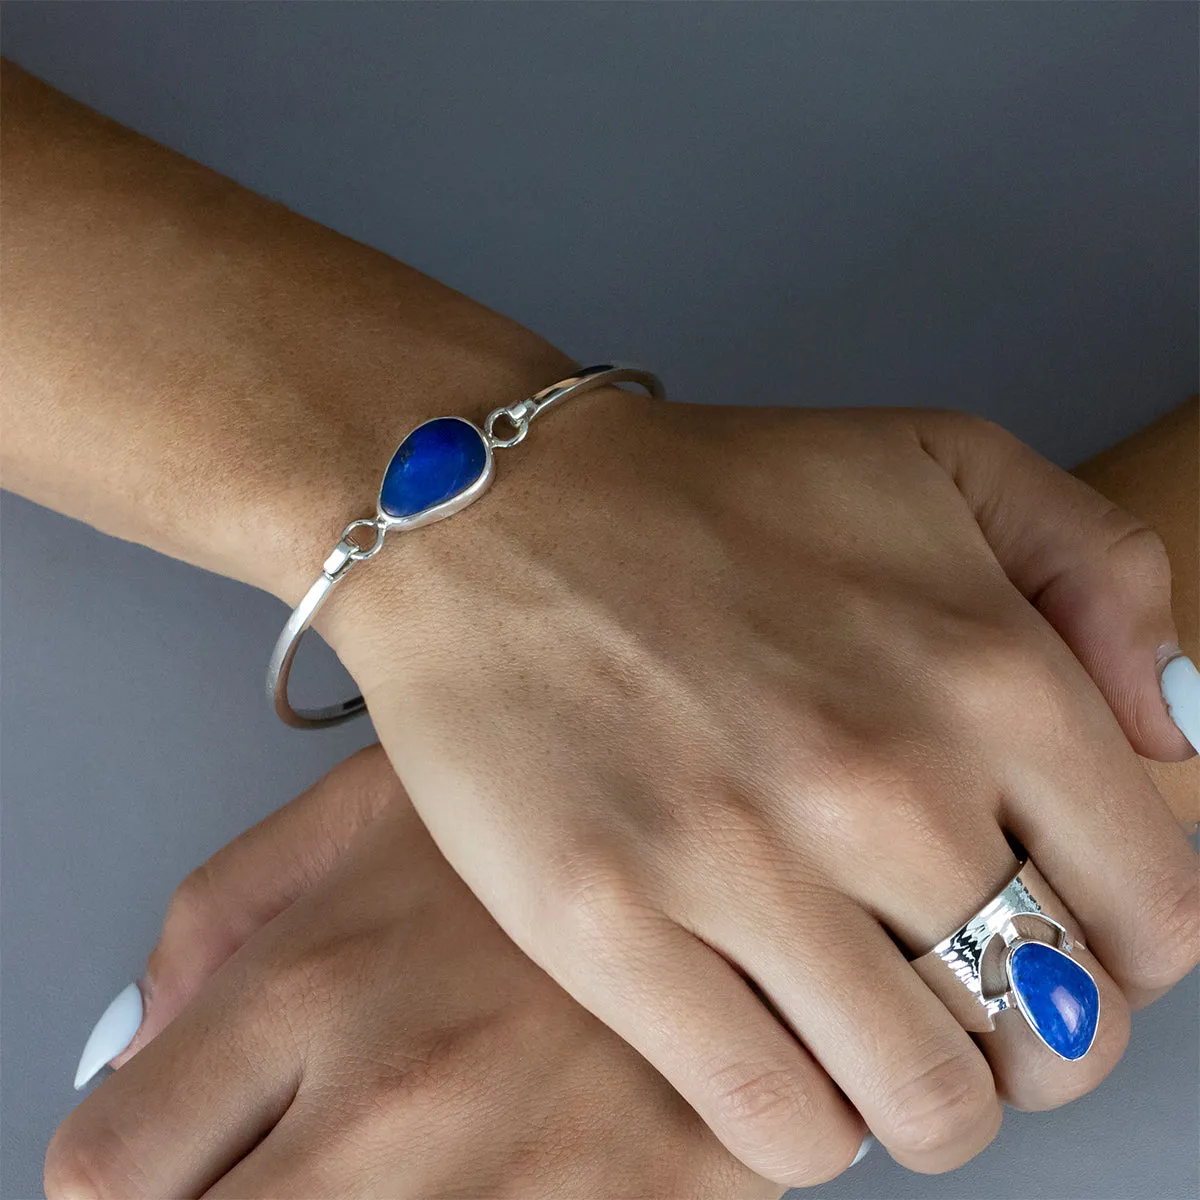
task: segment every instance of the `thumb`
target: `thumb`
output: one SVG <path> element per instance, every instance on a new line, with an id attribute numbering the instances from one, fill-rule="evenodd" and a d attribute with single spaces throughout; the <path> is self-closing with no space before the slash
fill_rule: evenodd
<path id="1" fill-rule="evenodd" d="M 133 1056 L 176 1016 L 220 965 L 260 928 L 328 874 L 361 829 L 405 794 L 378 744 L 345 760 L 316 784 L 226 845 L 184 879 L 171 897 L 158 942 L 150 954 L 143 978 L 121 991 L 92 1031 L 79 1064 L 74 1087 L 80 1088 L 108 1062 L 117 1067 Z"/>
<path id="2" fill-rule="evenodd" d="M 1156 532 L 992 423 L 960 414 L 929 412 L 918 416 L 918 433 L 927 452 L 952 475 L 998 561 L 1013 583 L 1057 631 L 1098 686 L 1135 751 L 1147 758 L 1168 761 L 1186 758 L 1193 752 L 1183 731 L 1198 737 L 1200 687 L 1185 688 L 1168 709 L 1159 680 L 1165 666 L 1176 660 L 1167 682 L 1187 674 L 1190 662 L 1181 658 L 1171 607 L 1171 573 L 1163 542 Z"/>

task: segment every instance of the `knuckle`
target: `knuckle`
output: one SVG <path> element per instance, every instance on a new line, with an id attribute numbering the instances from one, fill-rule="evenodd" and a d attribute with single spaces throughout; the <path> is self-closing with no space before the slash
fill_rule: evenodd
<path id="1" fill-rule="evenodd" d="M 925 408 L 916 410 L 915 415 L 919 420 L 922 431 L 937 438 L 949 438 L 974 445 L 992 444 L 1004 446 L 1017 442 L 1015 436 L 994 420 L 978 414 L 954 409 Z"/>
<path id="2" fill-rule="evenodd" d="M 937 462 L 957 480 L 964 472 L 964 466 L 970 463 L 973 475 L 985 470 L 990 477 L 998 464 L 1002 464 L 1020 451 L 1022 445 L 1015 435 L 993 420 L 973 413 L 942 409 L 918 409 L 913 415 L 921 446 Z"/>
<path id="3" fill-rule="evenodd" d="M 159 985 L 170 986 L 189 973 L 193 963 L 208 956 L 225 957 L 238 947 L 239 939 L 230 926 L 220 899 L 221 889 L 215 886 L 210 861 L 195 868 L 181 881 L 169 899 L 160 936 L 148 958 L 148 975 Z"/>
<path id="4" fill-rule="evenodd" d="M 968 1140 L 996 1101 L 994 1082 L 990 1071 L 981 1056 L 973 1051 L 939 1060 L 892 1089 L 885 1102 L 886 1141 L 891 1148 L 918 1155 L 934 1152 Z"/>
<path id="5" fill-rule="evenodd" d="M 396 1134 L 397 1122 L 409 1121 L 417 1111 L 442 1109 L 450 1103 L 461 1114 L 470 1109 L 475 1078 L 487 1060 L 478 1030 L 462 1026 L 452 1026 L 429 1034 L 416 1043 L 401 1047 L 379 1047 L 372 1053 L 356 1054 L 346 1070 L 353 1077 L 357 1123 L 356 1137 L 375 1129 L 382 1142 Z"/>
<path id="6" fill-rule="evenodd" d="M 335 1009 L 337 997 L 364 978 L 364 966 L 379 947 L 370 930 L 348 930 L 335 928 L 320 936 L 311 933 L 302 943 L 281 945 L 269 958 L 242 967 L 247 975 L 252 970 L 258 981 L 260 1011 L 266 1014 L 310 1009 L 316 1004 Z"/>
<path id="7" fill-rule="evenodd" d="M 715 1123 L 727 1132 L 723 1138 L 737 1157 L 754 1171 L 774 1181 L 789 1186 L 806 1186 L 832 1179 L 846 1167 L 855 1150 L 842 1154 L 841 1138 L 813 1136 L 828 1123 L 797 1073 L 776 1067 L 764 1070 L 737 1067 L 724 1070 L 711 1082 L 715 1099 Z"/>
<path id="8" fill-rule="evenodd" d="M 507 1008 L 491 1014 L 451 1020 L 397 1044 L 382 1041 L 344 1056 L 338 1063 L 333 1077 L 343 1098 L 335 1124 L 324 1134 L 320 1153 L 334 1162 L 365 1153 L 387 1157 L 403 1130 L 438 1125 L 449 1135 L 454 1129 L 464 1134 L 487 1125 L 500 1110 L 522 1111 L 522 1102 L 539 1103 L 527 1094 L 537 1078 L 536 1069 L 513 1069 L 514 1044 L 520 1045 L 519 1017 Z M 529 1136 L 543 1145 L 569 1104 L 560 1103 Z M 536 1060 L 539 1045 L 530 1030 L 518 1057 L 523 1061 Z"/>
<path id="9" fill-rule="evenodd" d="M 955 619 L 955 628 L 941 643 L 937 652 L 948 693 L 954 702 L 956 717 L 978 733 L 990 736 L 1002 729 L 1010 739 L 1078 736 L 1079 693 L 1072 672 L 1064 670 L 1065 648 L 1052 629 L 1038 618 L 1031 617 L 1032 609 L 1023 609 L 1018 613 L 1003 613 L 979 619 Z"/>
<path id="10" fill-rule="evenodd" d="M 799 1085 L 794 1073 L 780 1068 L 744 1073 L 734 1071 L 735 1083 L 717 1083 L 717 1105 L 720 1118 L 727 1124 L 770 1133 L 778 1127 L 797 1127 L 812 1120 L 814 1113 L 806 1090 Z"/>
<path id="11" fill-rule="evenodd" d="M 974 708 L 982 718 L 990 720 L 999 715 L 1013 720 L 1037 708 L 1040 712 L 1061 702 L 1061 673 L 1051 654 L 1048 637 L 1035 630 L 1032 622 L 997 619 L 973 624 L 960 648 L 953 666 L 957 694 L 969 712 Z"/>
<path id="12" fill-rule="evenodd" d="M 945 804 L 946 782 L 922 777 L 894 765 L 890 770 L 881 766 L 866 791 L 868 823 L 864 831 L 883 852 L 894 854 L 896 845 L 919 846 L 924 860 L 952 864 L 965 844 L 969 844 L 969 836 L 964 828 L 964 814 L 958 805 Z"/>
<path id="13" fill-rule="evenodd" d="M 556 921 L 569 937 L 582 940 L 588 947 L 603 948 L 624 940 L 628 935 L 636 913 L 646 905 L 630 873 L 611 863 L 595 858 L 582 858 L 557 871 L 555 893 Z"/>
<path id="14" fill-rule="evenodd" d="M 125 1200 L 143 1193 L 144 1178 L 123 1139 L 110 1127 L 93 1125 L 84 1130 L 76 1128 L 77 1123 L 67 1120 L 54 1134 L 47 1149 L 43 1172 L 44 1189 L 48 1200 Z"/>
<path id="15" fill-rule="evenodd" d="M 205 923 L 212 913 L 214 896 L 208 865 L 204 863 L 190 871 L 178 885 L 169 900 L 163 928 L 180 925 L 186 928 Z"/>
<path id="16" fill-rule="evenodd" d="M 1181 874 L 1164 875 L 1153 884 L 1146 900 L 1149 934 L 1139 940 L 1135 965 L 1136 982 L 1141 986 L 1153 990 L 1172 986 L 1190 972 L 1200 961 L 1200 878 L 1194 870 L 1186 870 Z"/>
<path id="17" fill-rule="evenodd" d="M 837 845 L 853 844 L 869 854 L 882 871 L 891 872 L 899 846 L 918 848 L 926 869 L 954 873 L 965 868 L 971 846 L 977 839 L 977 824 L 983 805 L 983 793 L 971 785 L 949 786 L 951 776 L 936 774 L 929 763 L 914 762 L 913 749 L 883 744 L 840 758 L 837 809 Z"/>
<path id="18" fill-rule="evenodd" d="M 1106 558 L 1109 572 L 1138 590 L 1157 596 L 1169 593 L 1171 570 L 1165 543 L 1157 532 L 1123 510 L 1113 508 L 1105 518 Z"/>
<path id="19" fill-rule="evenodd" d="M 791 819 L 784 806 L 772 804 L 750 790 L 712 786 L 695 808 L 701 811 L 694 816 L 687 843 L 680 845 L 673 859 L 700 877 L 708 877 L 723 890 L 742 887 L 747 878 L 756 879 L 763 887 L 774 887 L 785 892 L 793 891 L 805 874 L 806 856 L 790 828 Z M 806 772 L 780 773 L 769 786 L 769 792 L 795 800 L 795 780 L 806 778 Z"/>
<path id="20" fill-rule="evenodd" d="M 1017 441 L 1015 436 L 1003 426 L 991 418 L 975 413 L 955 411 L 942 411 L 943 417 L 950 422 L 964 435 L 983 441 L 989 441 L 1007 444 Z"/>
<path id="21" fill-rule="evenodd" d="M 346 933 L 340 938 L 331 934 L 301 945 L 286 941 L 273 944 L 269 955 L 234 956 L 223 967 L 225 994 L 236 999 L 237 1021 L 226 1031 L 256 1051 L 268 1047 L 271 1054 L 300 1062 L 319 1045 L 345 1008 L 347 992 L 366 979 L 361 939 Z"/>

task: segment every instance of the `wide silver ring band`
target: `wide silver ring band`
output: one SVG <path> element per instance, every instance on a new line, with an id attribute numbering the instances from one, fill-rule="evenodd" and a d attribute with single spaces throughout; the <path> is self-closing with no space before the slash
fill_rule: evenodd
<path id="1" fill-rule="evenodd" d="M 1016 1004 L 1006 972 L 1004 950 L 1020 940 L 1040 940 L 1066 954 L 1085 945 L 1078 925 L 1032 862 L 1027 859 L 1004 887 L 962 926 L 910 964 L 966 1030 L 973 1032 L 993 1032 L 997 1015 Z"/>

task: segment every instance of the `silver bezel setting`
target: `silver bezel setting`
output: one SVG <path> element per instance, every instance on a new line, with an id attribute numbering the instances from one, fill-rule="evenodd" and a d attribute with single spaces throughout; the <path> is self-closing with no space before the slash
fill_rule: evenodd
<path id="1" fill-rule="evenodd" d="M 1042 942 L 1038 939 L 1019 936 L 1006 940 L 1004 967 L 1009 986 L 1008 991 L 990 1002 L 995 1003 L 1003 998 L 1005 1008 L 1016 1006 L 1030 1029 L 1043 1045 L 1062 1061 L 1071 1062 L 1078 1061 L 1087 1055 L 1093 1045 L 1099 1028 L 1100 1014 L 1099 990 L 1097 987 L 1097 1000 L 1096 1017 L 1088 1044 L 1080 1054 L 1072 1058 L 1062 1054 L 1040 1034 L 1020 992 L 1016 987 L 1012 972 L 1012 962 L 1015 951 L 1025 944 L 1041 944 L 1066 958 L 1088 977 L 1095 987 L 1095 980 L 1090 971 L 1070 952 L 1072 945 L 1069 936 L 1061 926 L 1047 918 L 1042 918 L 1049 924 L 1054 926 L 1059 932 L 1058 944 Z"/>
<path id="2" fill-rule="evenodd" d="M 489 489 L 494 477 L 494 456 L 491 440 L 473 421 L 457 416 L 438 416 L 430 419 L 413 428 L 397 445 L 382 476 L 376 502 L 377 514 L 375 522 L 381 530 L 410 530 L 430 524 L 455 514 L 475 501 Z M 392 462 L 404 443 L 420 429 L 429 424 L 453 419 L 466 425 L 476 434 L 484 448 L 485 456 L 483 471 L 473 483 L 447 500 L 409 516 L 397 517 L 389 514 L 383 509 L 382 498 L 383 485 Z"/>

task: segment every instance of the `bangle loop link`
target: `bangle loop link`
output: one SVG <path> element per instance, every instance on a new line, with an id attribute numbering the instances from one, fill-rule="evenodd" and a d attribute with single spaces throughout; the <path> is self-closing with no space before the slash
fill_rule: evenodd
<path id="1" fill-rule="evenodd" d="M 519 405 L 511 408 L 499 408 L 489 414 L 484 423 L 484 431 L 493 449 L 512 447 L 522 441 L 528 433 L 530 417 L 523 413 L 519 414 L 514 411 Z M 515 433 L 506 440 L 497 436 L 494 431 L 496 422 L 501 418 L 506 418 L 515 429 Z M 525 400 L 522 404 L 529 404 Z"/>
<path id="2" fill-rule="evenodd" d="M 356 563 L 371 559 L 381 550 L 389 529 L 412 529 L 452 515 L 478 498 L 490 485 L 494 469 L 492 451 L 514 447 L 526 438 L 531 422 L 549 408 L 583 392 L 603 386 L 630 383 L 640 386 L 654 399 L 666 399 L 663 387 L 657 376 L 635 367 L 606 364 L 586 368 L 519 402 L 493 410 L 484 420 L 482 431 L 464 418 L 434 418 L 410 432 L 394 453 L 381 484 L 375 517 L 350 521 L 322 566 L 322 571 L 291 614 L 277 640 L 266 671 L 266 696 L 283 722 L 297 728 L 316 728 L 337 724 L 363 712 L 366 706 L 361 695 L 330 707 L 296 710 L 288 699 L 288 679 L 300 641 L 331 592 Z M 506 438 L 497 436 L 495 426 L 505 418 L 515 431 Z M 356 533 L 369 527 L 375 532 L 369 545 L 360 545 Z"/>
<path id="3" fill-rule="evenodd" d="M 364 561 L 374 556 L 382 548 L 386 529 L 376 518 L 354 520 L 343 529 L 339 545 L 348 543 L 351 547 L 350 556 L 353 561 Z M 372 543 L 365 547 L 361 547 L 351 538 L 354 530 L 368 527 L 374 529 L 375 533 Z"/>

